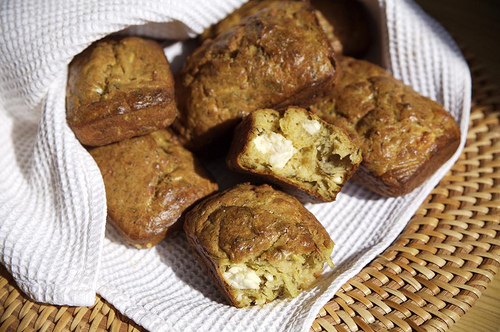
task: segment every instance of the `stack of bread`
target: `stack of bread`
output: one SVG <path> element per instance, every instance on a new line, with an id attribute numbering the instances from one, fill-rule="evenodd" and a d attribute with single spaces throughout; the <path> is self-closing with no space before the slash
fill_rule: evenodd
<path id="1" fill-rule="evenodd" d="M 100 40 L 74 59 L 70 66 L 67 95 L 68 121 L 81 143 L 86 146 L 100 168 L 105 183 L 109 222 L 115 226 L 128 242 L 140 248 L 150 248 L 182 228 L 194 254 L 230 304 L 239 307 L 264 304 L 277 298 L 294 296 L 312 286 L 327 264 L 331 266 L 332 240 L 322 224 L 302 204 L 306 202 L 319 203 L 332 202 L 351 178 L 380 195 L 393 197 L 409 193 L 434 173 L 458 149 L 460 132 L 454 120 L 442 106 L 403 84 L 378 65 L 360 59 L 370 47 L 369 18 L 360 3 L 353 0 L 339 0 L 327 2 L 251 0 L 199 36 L 200 44 L 174 78 L 161 48 L 155 41 L 134 37 Z M 222 149 L 229 170 L 248 174 L 266 184 L 240 183 L 222 192 L 200 160 Z"/>
<path id="2" fill-rule="evenodd" d="M 178 115 L 174 94 L 174 79 L 163 50 L 157 42 L 136 37 L 127 37 L 118 40 L 108 39 L 97 42 L 74 59 L 70 65 L 67 92 L 67 120 L 80 142 L 86 146 L 101 171 L 105 185 L 109 222 L 113 224 L 129 243 L 139 248 L 151 248 L 180 228 L 185 210 L 201 199 L 217 190 L 217 183 L 194 155 L 180 144 L 176 136 L 168 127 Z"/>

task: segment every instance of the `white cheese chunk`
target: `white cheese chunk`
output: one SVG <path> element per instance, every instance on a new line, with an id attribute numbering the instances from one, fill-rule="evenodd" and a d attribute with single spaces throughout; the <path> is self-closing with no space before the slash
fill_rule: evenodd
<path id="1" fill-rule="evenodd" d="M 305 121 L 301 123 L 302 127 L 311 135 L 313 135 L 317 133 L 321 128 L 321 125 L 319 121 L 315 120 L 310 120 L 306 119 Z"/>
<path id="2" fill-rule="evenodd" d="M 282 135 L 272 132 L 266 133 L 263 134 L 254 138 L 253 143 L 258 151 L 260 152 L 269 164 L 273 167 L 279 168 L 283 168 L 286 164 L 292 157 L 297 151 L 297 150 L 293 145 L 292 141 L 287 139 Z"/>
<path id="3" fill-rule="evenodd" d="M 332 181 L 335 183 L 340 185 L 341 183 L 342 185 L 343 179 L 341 175 L 337 175 L 333 177 Z"/>
<path id="4" fill-rule="evenodd" d="M 260 284 L 261 280 L 255 271 L 245 266 L 232 266 L 226 271 L 222 273 L 223 277 L 230 286 L 239 289 L 259 289 Z"/>

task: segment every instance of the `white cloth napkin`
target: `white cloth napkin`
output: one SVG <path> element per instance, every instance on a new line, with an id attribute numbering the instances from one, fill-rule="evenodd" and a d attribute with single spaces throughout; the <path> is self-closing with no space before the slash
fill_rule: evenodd
<path id="1" fill-rule="evenodd" d="M 456 119 L 462 132 L 461 149 L 429 181 L 406 197 L 386 199 L 353 184 L 348 184 L 335 202 L 307 206 L 325 226 L 336 243 L 332 259 L 337 267 L 326 271 L 316 287 L 294 299 L 277 301 L 264 307 L 236 309 L 227 305 L 193 258 L 182 234 L 150 250 L 138 250 L 126 245 L 111 227 L 105 230 L 106 210 L 104 188 L 98 168 L 73 135 L 65 120 L 65 92 L 67 65 L 72 58 L 94 41 L 114 32 L 128 28 L 128 32 L 156 38 L 185 38 L 194 36 L 241 4 L 245 0 L 141 0 L 23 0 L 3 0 L 0 4 L 0 159 L 0 261 L 10 271 L 20 288 L 35 300 L 54 304 L 88 306 L 94 304 L 96 291 L 124 314 L 151 331 L 308 331 L 318 311 L 340 287 L 394 240 L 428 194 L 457 159 L 465 142 L 470 106 L 471 83 L 469 70 L 459 50 L 447 33 L 410 0 L 363 0 L 380 26 L 380 60 L 390 71 L 420 92 L 442 103 Z M 223 189 L 238 180 L 236 176 L 229 175 L 221 162 L 209 165 Z M 184 49 L 178 45 L 165 51 L 169 57 Z"/>

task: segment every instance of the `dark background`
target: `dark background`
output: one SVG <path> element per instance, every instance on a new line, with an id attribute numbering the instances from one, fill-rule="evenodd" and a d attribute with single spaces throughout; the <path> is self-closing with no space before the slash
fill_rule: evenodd
<path id="1" fill-rule="evenodd" d="M 490 77 L 497 87 L 500 87 L 500 0 L 415 0 L 424 10 L 442 24 L 455 39 L 460 46 L 464 45 L 484 66 L 488 72 Z"/>

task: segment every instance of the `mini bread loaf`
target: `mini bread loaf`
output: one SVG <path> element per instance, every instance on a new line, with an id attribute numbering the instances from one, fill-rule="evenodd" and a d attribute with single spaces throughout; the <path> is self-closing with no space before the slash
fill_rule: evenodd
<path id="1" fill-rule="evenodd" d="M 92 148 L 89 151 L 99 167 L 104 181 L 108 211 L 108 220 L 123 236 L 127 242 L 139 248 L 149 248 L 157 244 L 165 238 L 181 228 L 183 213 L 197 201 L 214 192 L 218 189 L 217 183 L 199 161 L 189 151 L 182 147 L 176 137 L 168 130 L 159 130 L 147 135 L 136 137 L 101 147 Z"/>
<path id="2" fill-rule="evenodd" d="M 67 120 L 81 144 L 91 146 L 99 146 L 120 141 L 124 139 L 149 133 L 155 130 L 169 126 L 177 115 L 174 91 L 174 80 L 163 50 L 157 42 L 136 37 L 127 37 L 119 40 L 107 39 L 95 43 L 83 52 L 75 57 L 69 66 L 69 72 L 67 90 Z"/>
<path id="3" fill-rule="evenodd" d="M 312 214 L 293 197 L 285 193 L 275 190 L 269 185 L 254 186 L 244 183 L 208 198 L 197 205 L 186 215 L 184 229 L 189 243 L 198 259 L 216 285 L 231 304 L 237 307 L 265 304 L 281 297 L 295 297 L 303 290 L 310 288 L 323 271 L 325 263 L 333 267 L 330 256 L 334 245 L 328 233 Z"/>
<path id="4" fill-rule="evenodd" d="M 239 24 L 219 35 L 213 40 L 208 40 L 189 57 L 176 80 L 176 95 L 180 113 L 174 127 L 184 139 L 189 148 L 198 149 L 228 134 L 241 119 L 255 109 L 271 107 L 276 108 L 283 108 L 289 105 L 307 105 L 332 91 L 337 76 L 334 56 L 325 34 L 319 24 L 312 8 L 305 2 L 282 1 L 277 5 L 263 9 L 248 17 Z"/>
<path id="5" fill-rule="evenodd" d="M 453 117 L 438 103 L 420 94 L 393 77 L 382 68 L 369 62 L 348 57 L 342 57 L 339 61 L 342 74 L 339 82 L 331 96 L 309 108 L 325 120 L 346 129 L 361 146 L 363 161 L 353 178 L 373 191 L 385 196 L 399 196 L 407 194 L 419 186 L 456 152 L 460 141 L 460 131 Z"/>
<path id="6" fill-rule="evenodd" d="M 263 177 L 270 182 L 278 184 L 290 193 L 298 197 L 304 202 L 329 202 L 334 200 L 346 181 L 351 177 L 362 160 L 360 149 L 343 129 L 334 126 L 322 120 L 317 116 L 301 108 L 290 107 L 282 113 L 271 109 L 256 110 L 249 115 L 237 126 L 227 160 L 228 168 L 238 171 L 253 174 Z"/>
<path id="7" fill-rule="evenodd" d="M 206 29 L 199 37 L 200 40 L 212 39 L 240 23 L 249 16 L 256 14 L 259 11 L 263 9 L 278 5 L 284 1 L 281 0 L 250 0 L 235 10 L 220 21 Z M 318 21 L 329 39 L 334 53 L 338 54 L 342 54 L 342 45 L 340 41 L 334 33 L 334 28 L 321 12 L 315 11 Z"/>

